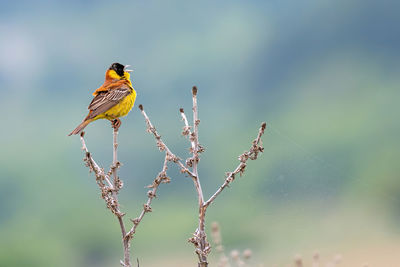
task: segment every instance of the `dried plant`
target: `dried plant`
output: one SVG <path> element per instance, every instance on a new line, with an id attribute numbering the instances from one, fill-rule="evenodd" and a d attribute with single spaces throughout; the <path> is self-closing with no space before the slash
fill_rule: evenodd
<path id="1" fill-rule="evenodd" d="M 313 256 L 313 258 L 312 267 L 319 267 L 320 265 L 320 256 L 318 252 L 315 252 Z"/>
<path id="2" fill-rule="evenodd" d="M 215 245 L 216 252 L 220 254 L 220 258 L 218 263 L 218 267 L 230 267 L 229 260 L 225 253 L 224 248 L 222 244 L 222 238 L 219 225 L 217 222 L 213 222 L 211 225 L 211 234 L 212 240 Z"/>
<path id="3" fill-rule="evenodd" d="M 196 254 L 198 255 L 198 267 L 208 267 L 208 262 L 207 257 L 211 250 L 211 248 L 207 240 L 207 236 L 205 230 L 205 218 L 207 209 L 220 193 L 232 182 L 233 182 L 237 174 L 243 174 L 247 165 L 247 159 L 256 160 L 260 152 L 263 152 L 263 148 L 261 144 L 261 137 L 264 133 L 266 126 L 265 122 L 261 125 L 256 138 L 252 143 L 252 145 L 249 150 L 240 155 L 238 158 L 240 162 L 238 166 L 232 172 L 228 172 L 224 182 L 212 196 L 206 201 L 204 197 L 200 181 L 198 170 L 198 164 L 200 160 L 199 154 L 204 152 L 204 147 L 199 144 L 199 127 L 200 121 L 198 117 L 197 92 L 197 87 L 192 87 L 193 113 L 193 126 L 190 126 L 183 109 L 181 107 L 180 112 L 184 125 L 182 135 L 187 136 L 191 144 L 190 151 L 192 156 L 185 160 L 185 164 L 182 163 L 180 158 L 176 157 L 169 149 L 161 139 L 161 137 L 158 133 L 141 105 L 139 107 L 145 119 L 147 126 L 147 131 L 153 134 L 156 139 L 157 146 L 161 151 L 165 151 L 180 168 L 182 173 L 186 173 L 193 181 L 197 193 L 199 217 L 198 226 L 192 237 L 188 240 L 194 245 Z"/>
<path id="4" fill-rule="evenodd" d="M 294 259 L 295 263 L 295 266 L 298 267 L 303 267 L 303 263 L 301 255 L 299 255 L 299 254 L 295 256 L 295 261 Z"/>
<path id="5" fill-rule="evenodd" d="M 121 165 L 117 157 L 117 152 L 118 144 L 117 142 L 118 130 L 113 124 L 113 161 L 109 171 L 105 173 L 103 168 L 99 167 L 93 158 L 86 145 L 84 137 L 85 133 L 83 131 L 80 136 L 82 147 L 85 153 L 84 163 L 95 174 L 96 182 L 99 187 L 101 192 L 101 196 L 105 201 L 107 207 L 118 219 L 121 231 L 124 254 L 124 259 L 120 261 L 121 266 L 131 267 L 130 256 L 130 245 L 135 233 L 137 227 L 143 219 L 144 215 L 152 211 L 151 207 L 151 203 L 156 194 L 158 187 L 161 183 L 168 183 L 170 180 L 166 174 L 168 161 L 172 161 L 175 159 L 170 154 L 166 153 L 163 166 L 161 171 L 155 178 L 152 184 L 148 186 L 149 190 L 147 193 L 147 202 L 143 205 L 143 209 L 137 218 L 131 220 L 133 224 L 131 228 L 126 228 L 123 218 L 125 214 L 121 211 L 117 195 L 123 186 L 123 182 L 118 175 L 118 170 Z"/>
<path id="6" fill-rule="evenodd" d="M 332 261 L 329 261 L 324 264 L 326 265 L 321 265 L 320 258 L 320 256 L 318 252 L 315 252 L 312 259 L 312 267 L 318 267 L 322 266 L 327 267 L 332 267 L 339 266 L 342 260 L 342 258 L 341 254 L 336 254 L 333 259 Z M 296 267 L 300 267 L 304 266 L 303 263 L 303 261 L 301 255 L 299 255 L 299 254 L 295 256 L 294 261 L 294 266 Z"/>
<path id="7" fill-rule="evenodd" d="M 217 251 L 220 255 L 220 257 L 218 263 L 218 267 L 230 267 L 232 262 L 233 267 L 234 266 L 239 267 L 243 267 L 248 266 L 248 262 L 249 260 L 252 256 L 252 251 L 249 249 L 244 250 L 241 255 L 240 250 L 232 250 L 230 253 L 230 258 L 227 257 L 225 253 L 224 248 L 222 244 L 222 238 L 219 225 L 216 221 L 211 224 L 211 234 L 212 240 L 215 245 Z"/>
<path id="8" fill-rule="evenodd" d="M 215 245 L 217 252 L 220 253 L 220 258 L 218 263 L 218 267 L 229 267 L 233 266 L 238 267 L 244 267 L 249 266 L 249 260 L 252 256 L 252 251 L 249 249 L 244 250 L 241 254 L 239 250 L 234 249 L 230 253 L 230 258 L 227 257 L 224 251 L 224 248 L 222 244 L 222 238 L 219 225 L 217 222 L 212 222 L 212 230 L 211 234 L 212 240 Z M 342 254 L 336 254 L 332 260 L 333 261 L 326 261 L 325 265 L 321 265 L 320 259 L 320 255 L 318 252 L 314 252 L 312 259 L 311 267 L 334 267 L 339 266 L 342 260 Z M 309 266 L 304 264 L 303 257 L 299 254 L 295 254 L 293 262 L 295 267 Z M 262 262 L 256 265 L 260 267 L 267 266 L 279 266 L 277 265 L 264 265 Z M 363 265 L 363 267 L 368 267 L 368 265 Z"/>

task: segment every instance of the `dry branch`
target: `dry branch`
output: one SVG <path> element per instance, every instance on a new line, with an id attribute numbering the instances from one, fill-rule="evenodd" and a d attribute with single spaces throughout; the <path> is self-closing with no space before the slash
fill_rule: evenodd
<path id="1" fill-rule="evenodd" d="M 105 174 L 103 169 L 99 167 L 92 157 L 86 145 L 84 138 L 84 132 L 82 132 L 80 137 L 82 145 L 82 148 L 85 152 L 85 156 L 84 161 L 86 162 L 86 166 L 95 173 L 97 183 L 101 191 L 101 197 L 105 200 L 107 208 L 117 217 L 121 229 L 122 239 L 124 250 L 124 261 L 120 261 L 123 266 L 130 266 L 130 242 L 125 238 L 126 234 L 125 226 L 123 221 L 123 217 L 125 214 L 121 212 L 119 208 L 119 204 L 117 195 L 123 184 L 119 178 L 117 172 L 120 165 L 117 159 L 117 146 L 118 148 L 117 139 L 118 131 L 114 127 L 113 134 L 113 161 L 110 172 L 107 174 Z M 113 179 L 112 184 L 110 180 L 110 175 L 112 175 Z M 105 181 L 107 185 L 103 182 Z"/>
<path id="2" fill-rule="evenodd" d="M 168 177 L 166 172 L 168 168 L 167 165 L 168 161 L 172 160 L 167 153 L 166 153 L 162 170 L 156 177 L 151 185 L 147 187 L 152 189 L 147 192 L 148 201 L 144 204 L 143 205 L 143 209 L 139 216 L 136 218 L 130 220 L 134 223 L 132 227 L 129 231 L 126 236 L 127 239 L 131 239 L 136 232 L 136 229 L 142 220 L 145 214 L 152 211 L 151 204 L 154 197 L 155 199 L 158 186 L 162 183 L 168 183 L 170 182 L 170 178 Z"/>
<path id="3" fill-rule="evenodd" d="M 95 173 L 96 180 L 101 192 L 101 197 L 105 200 L 107 208 L 116 216 L 120 226 L 124 253 L 124 259 L 120 261 L 121 266 L 131 267 L 130 256 L 130 245 L 137 228 L 146 213 L 151 212 L 151 203 L 156 194 L 158 187 L 161 183 L 166 183 L 170 181 L 166 174 L 168 161 L 174 161 L 177 159 L 166 153 L 166 154 L 162 170 L 154 180 L 152 184 L 148 187 L 152 189 L 147 192 L 147 201 L 143 206 L 143 210 L 137 218 L 132 220 L 133 224 L 132 228 L 127 233 L 127 231 L 123 218 L 125 214 L 120 209 L 117 195 L 123 186 L 123 182 L 118 175 L 118 170 L 121 165 L 118 159 L 117 155 L 118 141 L 117 143 L 118 129 L 113 126 L 113 161 L 109 172 L 105 174 L 104 169 L 100 168 L 93 158 L 86 145 L 84 138 L 84 132 L 82 132 L 80 137 L 85 156 L 84 161 L 86 166 Z"/>
<path id="4" fill-rule="evenodd" d="M 205 218 L 207 209 L 209 206 L 224 189 L 235 179 L 235 175 L 244 173 L 248 159 L 255 160 L 260 152 L 263 152 L 263 148 L 261 145 L 261 138 L 266 128 L 266 122 L 262 123 L 255 140 L 254 140 L 250 149 L 239 156 L 240 163 L 233 172 L 229 172 L 224 182 L 212 196 L 205 202 L 198 171 L 198 164 L 200 160 L 199 154 L 205 150 L 199 143 L 199 134 L 198 127 L 200 123 L 198 116 L 197 94 L 198 90 L 195 86 L 192 88 L 193 114 L 193 126 L 190 126 L 187 118 L 182 108 L 179 110 L 184 124 L 182 135 L 187 136 L 191 144 L 190 152 L 193 155 L 185 161 L 186 167 L 176 155 L 172 153 L 162 140 L 143 108 L 143 105 L 138 105 L 145 119 L 148 132 L 153 134 L 156 140 L 157 147 L 162 151 L 165 151 L 167 157 L 169 155 L 175 160 L 171 160 L 180 167 L 182 173 L 186 173 L 192 178 L 197 194 L 198 199 L 199 219 L 198 226 L 194 234 L 189 240 L 195 247 L 195 251 L 198 256 L 198 267 L 207 267 L 208 265 L 207 257 L 211 250 L 211 248 L 207 240 L 207 236 L 205 230 Z"/>
<path id="5" fill-rule="evenodd" d="M 261 126 L 259 130 L 258 134 L 255 140 L 253 141 L 252 146 L 249 150 L 240 155 L 238 158 L 240 162 L 236 168 L 233 172 L 229 172 L 227 173 L 227 177 L 224 182 L 212 196 L 204 203 L 204 207 L 208 207 L 223 190 L 235 179 L 235 175 L 238 174 L 242 175 L 244 172 L 247 165 L 247 160 L 249 159 L 253 160 L 257 159 L 259 152 L 263 152 L 264 148 L 260 145 L 261 141 L 261 137 L 264 133 L 266 127 L 266 123 L 264 122 Z"/>
<path id="6" fill-rule="evenodd" d="M 165 151 L 171 157 L 171 161 L 175 163 L 181 168 L 181 172 L 184 173 L 188 174 L 191 178 L 195 178 L 196 176 L 181 162 L 180 158 L 179 158 L 173 154 L 167 146 L 162 140 L 161 137 L 156 130 L 156 129 L 151 122 L 149 118 L 143 108 L 143 105 L 139 105 L 139 110 L 140 108 L 141 112 L 145 119 L 147 127 L 147 132 L 152 133 L 154 136 L 156 140 L 157 147 L 158 147 L 160 151 Z"/>

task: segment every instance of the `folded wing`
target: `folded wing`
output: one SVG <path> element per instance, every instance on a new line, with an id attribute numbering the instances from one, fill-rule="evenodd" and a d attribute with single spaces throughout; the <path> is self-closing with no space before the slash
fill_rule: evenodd
<path id="1" fill-rule="evenodd" d="M 102 91 L 97 94 L 93 99 L 87 108 L 91 111 L 85 119 L 85 120 L 94 118 L 100 114 L 101 114 L 108 110 L 119 103 L 123 99 L 131 93 L 131 89 L 127 84 L 122 84 L 115 88 L 115 87 L 110 86 L 110 89 L 106 91 Z"/>

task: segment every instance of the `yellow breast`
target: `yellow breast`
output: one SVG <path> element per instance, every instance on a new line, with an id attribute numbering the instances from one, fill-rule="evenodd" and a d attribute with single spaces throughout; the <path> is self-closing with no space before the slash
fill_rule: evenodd
<path id="1" fill-rule="evenodd" d="M 94 119 L 97 119 L 105 118 L 108 119 L 113 119 L 125 116 L 129 113 L 133 106 L 136 98 L 136 91 L 132 89 L 132 93 L 127 96 L 123 99 L 116 105 L 111 108 L 102 114 L 101 114 Z"/>

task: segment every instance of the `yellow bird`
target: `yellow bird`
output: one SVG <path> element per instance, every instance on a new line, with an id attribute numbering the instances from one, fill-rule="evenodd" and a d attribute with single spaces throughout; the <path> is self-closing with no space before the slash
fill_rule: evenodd
<path id="1" fill-rule="evenodd" d="M 85 119 L 68 135 L 78 134 L 91 122 L 100 119 L 107 119 L 111 121 L 114 128 L 118 129 L 121 124 L 119 118 L 127 115 L 133 107 L 136 97 L 136 92 L 134 89 L 130 80 L 130 72 L 133 71 L 126 68 L 130 65 L 125 66 L 119 63 L 113 63 L 106 72 L 105 77 L 105 81 L 101 87 L 100 87 L 93 93 L 94 97 L 88 107 L 89 112 Z"/>

